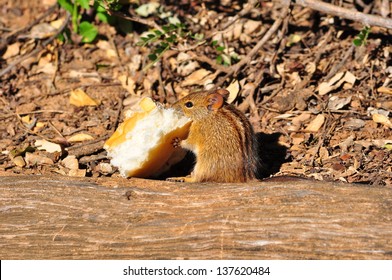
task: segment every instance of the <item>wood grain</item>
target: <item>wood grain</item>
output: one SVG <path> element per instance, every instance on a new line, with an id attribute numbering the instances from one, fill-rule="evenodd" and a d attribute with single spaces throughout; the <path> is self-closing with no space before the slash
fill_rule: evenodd
<path id="1" fill-rule="evenodd" d="M 191 184 L 135 179 L 84 179 L 63 177 L 31 176 L 4 177 L 0 178 L 0 259 L 7 259 L 392 259 L 392 188 L 361 186 L 293 179 L 288 178 L 248 184 Z"/>

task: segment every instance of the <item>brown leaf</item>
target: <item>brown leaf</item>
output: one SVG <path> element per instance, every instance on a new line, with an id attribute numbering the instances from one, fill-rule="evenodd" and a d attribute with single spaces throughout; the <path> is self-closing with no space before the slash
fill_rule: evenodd
<path id="1" fill-rule="evenodd" d="M 211 72 L 207 70 L 202 68 L 194 72 L 185 78 L 183 82 L 182 81 L 182 86 L 189 86 L 197 84 L 200 84 L 203 79 L 208 76 Z"/>
<path id="2" fill-rule="evenodd" d="M 73 169 L 69 171 L 68 175 L 72 177 L 85 177 L 86 173 L 86 170 L 84 169 L 79 169 L 75 170 Z"/>
<path id="3" fill-rule="evenodd" d="M 381 114 L 376 113 L 372 115 L 372 118 L 374 122 L 382 124 L 390 128 L 392 128 L 392 123 L 389 119 L 389 118 Z"/>
<path id="4" fill-rule="evenodd" d="M 320 83 L 318 89 L 320 95 L 324 95 L 338 88 L 344 83 L 346 82 L 352 85 L 356 82 L 356 78 L 351 72 L 347 71 L 346 72 L 342 72 L 338 73 L 327 82 Z"/>
<path id="5" fill-rule="evenodd" d="M 227 103 L 231 104 L 237 97 L 239 93 L 240 89 L 240 85 L 238 81 L 239 80 L 233 80 L 230 85 L 226 88 L 229 92 L 229 96 L 227 100 Z"/>
<path id="6" fill-rule="evenodd" d="M 62 151 L 61 146 L 58 144 L 50 142 L 46 140 L 36 140 L 34 144 L 36 146 L 38 150 L 43 150 L 49 152 L 49 153 L 60 152 Z"/>
<path id="7" fill-rule="evenodd" d="M 80 134 L 76 134 L 72 136 L 67 139 L 68 142 L 80 142 L 84 141 L 93 140 L 94 138 L 94 137 L 88 134 L 84 133 L 78 133 Z"/>
<path id="8" fill-rule="evenodd" d="M 76 90 L 72 90 L 70 96 L 69 100 L 70 104 L 71 104 L 78 107 L 87 106 L 97 106 L 101 103 L 96 100 L 93 99 L 89 96 L 81 89 L 74 89 Z"/>
<path id="9" fill-rule="evenodd" d="M 33 154 L 35 153 L 29 153 L 29 152 L 25 154 L 25 160 L 28 165 L 50 165 L 54 164 L 53 160 L 47 157 L 39 155 Z"/>
<path id="10" fill-rule="evenodd" d="M 13 57 L 19 54 L 20 50 L 20 43 L 18 42 L 11 44 L 7 46 L 6 52 L 2 55 L 2 58 L 5 60 Z"/>
<path id="11" fill-rule="evenodd" d="M 313 119 L 305 129 L 306 132 L 310 132 L 313 133 L 318 132 L 323 125 L 325 121 L 325 116 L 322 114 L 318 114 L 315 119 Z"/>
<path id="12" fill-rule="evenodd" d="M 13 158 L 12 161 L 16 166 L 23 167 L 27 164 L 26 163 L 23 158 L 22 156 L 17 156 Z"/>

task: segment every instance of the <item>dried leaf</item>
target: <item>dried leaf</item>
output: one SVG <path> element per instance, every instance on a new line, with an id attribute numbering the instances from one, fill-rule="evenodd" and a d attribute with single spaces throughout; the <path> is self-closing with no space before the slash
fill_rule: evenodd
<path id="1" fill-rule="evenodd" d="M 277 119 L 289 119 L 293 117 L 293 114 L 289 113 L 285 113 L 285 114 L 278 115 L 272 118 Z"/>
<path id="2" fill-rule="evenodd" d="M 352 136 L 350 136 L 347 138 L 342 142 L 337 145 L 341 148 L 341 149 L 343 153 L 346 153 L 347 152 L 349 147 L 351 147 L 354 143 L 354 137 Z"/>
<path id="3" fill-rule="evenodd" d="M 49 152 L 49 153 L 60 152 L 62 151 L 61 146 L 58 144 L 50 142 L 46 140 L 36 140 L 34 144 L 36 146 L 38 150 L 43 150 Z"/>
<path id="4" fill-rule="evenodd" d="M 99 40 L 96 44 L 96 46 L 100 49 L 105 51 L 107 57 L 110 58 L 116 58 L 117 56 L 117 54 L 115 50 L 111 44 L 107 41 L 103 40 Z"/>
<path id="5" fill-rule="evenodd" d="M 136 95 L 135 90 L 136 86 L 135 81 L 131 78 L 125 75 L 122 75 L 118 77 L 118 79 L 121 83 L 122 87 L 127 90 L 130 94 L 135 95 Z"/>
<path id="6" fill-rule="evenodd" d="M 86 173 L 86 170 L 84 169 L 76 169 L 78 170 L 71 169 L 68 174 L 69 176 L 74 177 L 85 177 Z"/>
<path id="7" fill-rule="evenodd" d="M 365 126 L 365 121 L 364 121 L 360 119 L 354 119 L 352 118 L 350 119 L 344 123 L 344 127 L 348 128 L 352 130 L 360 129 L 361 128 Z"/>
<path id="8" fill-rule="evenodd" d="M 305 70 L 308 74 L 310 77 L 314 72 L 315 74 L 315 72 L 317 68 L 315 63 L 314 62 L 310 62 L 306 64 L 305 69 Z"/>
<path id="9" fill-rule="evenodd" d="M 345 106 L 351 102 L 351 96 L 341 98 L 341 97 L 336 96 L 332 96 L 329 100 L 328 102 L 328 106 L 327 106 L 329 110 L 337 110 L 341 109 Z"/>
<path id="10" fill-rule="evenodd" d="M 21 116 L 21 121 L 26 124 L 31 124 L 33 121 L 30 116 L 31 115 L 26 115 L 22 117 Z"/>
<path id="11" fill-rule="evenodd" d="M 152 14 L 155 13 L 160 5 L 158 2 L 149 2 L 149 3 L 141 5 L 137 8 L 136 7 L 135 12 L 139 15 L 143 17 L 147 17 Z"/>
<path id="12" fill-rule="evenodd" d="M 72 136 L 67 139 L 68 142 L 80 142 L 84 141 L 93 140 L 94 138 L 94 137 L 88 134 L 82 133 L 78 133 L 80 134 L 76 134 Z"/>
<path id="13" fill-rule="evenodd" d="M 13 57 L 19 54 L 20 50 L 20 43 L 18 42 L 12 44 L 7 46 L 6 52 L 2 55 L 2 58 L 5 60 L 9 58 Z"/>
<path id="14" fill-rule="evenodd" d="M 50 25 L 56 29 L 58 29 L 63 25 L 65 18 L 60 18 L 60 19 L 52 21 L 51 23 L 50 21 Z"/>
<path id="15" fill-rule="evenodd" d="M 374 122 L 382 124 L 390 128 L 392 128 L 392 123 L 389 119 L 389 118 L 381 114 L 376 113 L 372 115 L 372 118 Z"/>
<path id="16" fill-rule="evenodd" d="M 26 163 L 23 158 L 22 156 L 17 156 L 13 158 L 12 161 L 16 166 L 20 167 L 24 167 L 26 164 Z"/>
<path id="17" fill-rule="evenodd" d="M 207 70 L 202 68 L 194 72 L 185 78 L 185 79 L 182 83 L 183 86 L 189 86 L 197 84 L 200 84 L 202 80 L 208 76 L 211 72 Z"/>
<path id="18" fill-rule="evenodd" d="M 229 97 L 228 95 L 227 103 L 231 104 L 237 97 L 239 93 L 240 89 L 240 85 L 238 81 L 239 80 L 233 80 L 230 85 L 226 88 L 229 92 Z"/>
<path id="19" fill-rule="evenodd" d="M 320 83 L 318 90 L 320 95 L 324 95 L 338 88 L 344 83 L 346 82 L 352 85 L 356 82 L 356 78 L 351 72 L 347 71 L 345 72 L 341 72 L 337 74 L 333 77 L 327 82 Z"/>
<path id="20" fill-rule="evenodd" d="M 381 148 L 386 146 L 387 145 L 392 145 L 392 140 L 378 139 L 374 139 L 376 140 L 372 140 L 372 144 L 376 146 Z"/>
<path id="21" fill-rule="evenodd" d="M 377 89 L 377 90 L 379 93 L 392 94 L 392 88 L 384 87 L 383 86 Z"/>
<path id="22" fill-rule="evenodd" d="M 112 174 L 114 171 L 112 165 L 108 163 L 107 163 L 102 162 L 98 164 L 96 168 L 96 171 L 104 175 Z"/>
<path id="23" fill-rule="evenodd" d="M 81 89 L 76 89 L 71 91 L 70 97 L 69 101 L 72 105 L 80 107 L 85 106 L 98 106 L 100 103 L 89 96 Z"/>
<path id="24" fill-rule="evenodd" d="M 243 33 L 250 35 L 255 32 L 259 29 L 260 29 L 262 24 L 261 21 L 248 20 L 244 23 L 243 28 Z"/>
<path id="25" fill-rule="evenodd" d="M 293 35 L 290 35 L 287 43 L 286 44 L 287 47 L 289 47 L 301 41 L 302 37 L 300 35 L 296 34 L 291 34 Z"/>
<path id="26" fill-rule="evenodd" d="M 390 8 L 391 10 L 390 4 L 390 0 L 381 0 L 380 11 L 382 17 L 387 18 L 390 13 Z"/>
<path id="27" fill-rule="evenodd" d="M 25 160 L 27 164 L 32 165 L 50 165 L 54 164 L 53 160 L 49 158 L 44 156 L 38 155 L 31 153 L 29 153 L 29 152 L 25 154 Z"/>
<path id="28" fill-rule="evenodd" d="M 44 39 L 53 36 L 57 30 L 56 29 L 55 27 L 48 23 L 42 23 L 35 25 L 31 28 L 30 35 L 32 38 L 39 39 Z"/>
<path id="29" fill-rule="evenodd" d="M 313 119 L 305 129 L 306 132 L 309 132 L 314 133 L 319 131 L 319 130 L 323 125 L 325 121 L 325 116 L 322 114 L 318 114 L 315 119 Z"/>
<path id="30" fill-rule="evenodd" d="M 36 73 L 45 73 L 51 75 L 55 73 L 56 69 L 55 65 L 52 63 L 45 61 L 45 63 L 43 63 L 40 61 L 37 68 Z"/>

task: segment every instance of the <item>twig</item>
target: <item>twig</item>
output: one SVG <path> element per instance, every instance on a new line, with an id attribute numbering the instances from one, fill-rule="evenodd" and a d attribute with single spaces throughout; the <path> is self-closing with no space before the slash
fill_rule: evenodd
<path id="1" fill-rule="evenodd" d="M 225 32 L 228 27 L 229 27 L 242 17 L 246 15 L 251 12 L 251 11 L 256 5 L 259 1 L 257 0 L 249 0 L 249 2 L 245 4 L 242 10 L 238 13 L 229 21 L 221 27 L 221 31 L 217 31 L 212 33 L 205 37 L 207 39 L 214 37 L 216 34 L 220 33 Z"/>
<path id="2" fill-rule="evenodd" d="M 346 52 L 344 56 L 340 62 L 333 67 L 332 68 L 329 72 L 327 76 L 326 76 L 324 80 L 326 80 L 326 81 L 333 77 L 346 63 L 348 59 L 352 54 L 355 48 L 355 45 L 351 45 L 351 46 Z"/>
<path id="3" fill-rule="evenodd" d="M 356 11 L 340 7 L 327 3 L 321 1 L 313 0 L 294 0 L 295 3 L 303 7 L 308 7 L 314 10 L 331 15 L 340 17 L 362 23 L 369 26 L 375 26 L 384 27 L 392 30 L 392 19 L 380 17 L 380 16 L 371 15 Z"/>
<path id="4" fill-rule="evenodd" d="M 15 30 L 6 36 L 2 43 L 0 43 L 0 50 L 4 48 L 5 46 L 9 44 L 13 37 L 17 36 L 19 34 L 28 30 L 32 27 L 38 23 L 46 17 L 50 15 L 57 7 L 58 6 L 57 1 L 56 3 L 52 5 L 49 9 L 46 10 L 44 14 L 43 14 L 26 26 L 19 29 Z"/>
<path id="5" fill-rule="evenodd" d="M 277 19 L 276 19 L 274 23 L 271 27 L 265 34 L 262 39 L 258 42 L 248 54 L 236 64 L 231 67 L 229 72 L 217 83 L 217 87 L 221 86 L 226 79 L 239 71 L 244 65 L 248 63 L 259 50 L 271 37 L 277 30 L 289 12 L 290 2 L 289 0 L 285 0 L 281 2 L 285 3 L 284 4 L 283 10 L 281 16 Z"/>
<path id="6" fill-rule="evenodd" d="M 208 64 L 215 69 L 225 73 L 227 73 L 231 70 L 228 67 L 221 65 L 218 64 L 213 60 L 208 57 L 203 55 L 197 54 L 191 51 L 187 52 L 187 54 L 188 54 L 194 59 L 198 61 L 203 62 Z"/>
<path id="7" fill-rule="evenodd" d="M 119 17 L 130 21 L 137 22 L 150 27 L 154 29 L 156 29 L 162 32 L 163 31 L 160 26 L 153 21 L 151 20 L 144 19 L 137 17 L 131 17 L 119 12 L 111 10 L 112 9 L 106 8 L 106 10 L 109 15 Z"/>
<path id="8" fill-rule="evenodd" d="M 36 48 L 36 49 L 29 53 L 23 56 L 16 59 L 11 63 L 4 69 L 0 71 L 0 77 L 12 70 L 13 68 L 26 59 L 39 53 L 45 47 L 53 41 L 64 29 L 68 23 L 70 18 L 70 15 L 67 11 L 66 16 L 66 17 L 61 27 L 49 38 L 42 43 L 41 46 Z"/>
<path id="9" fill-rule="evenodd" d="M 336 121 L 334 121 L 328 131 L 329 132 L 326 132 L 328 123 L 328 119 L 323 125 L 322 131 L 319 137 L 318 142 L 316 146 L 316 152 L 315 150 L 310 160 L 309 166 L 310 166 L 314 167 L 314 163 L 316 158 L 316 156 L 320 156 L 319 153 L 321 148 L 324 144 L 325 140 L 329 137 L 330 137 L 331 133 L 335 130 L 336 126 Z"/>
<path id="10" fill-rule="evenodd" d="M 20 126 L 25 132 L 25 133 L 35 135 L 40 137 L 45 140 L 50 141 L 51 141 L 50 139 L 37 132 L 35 132 L 30 128 L 25 126 L 20 115 L 16 113 L 14 113 L 14 114 L 18 120 L 18 122 Z"/>
<path id="11" fill-rule="evenodd" d="M 38 99 L 40 100 L 47 97 L 55 96 L 61 94 L 67 93 L 71 91 L 79 88 L 98 87 L 104 87 L 117 86 L 121 86 L 121 83 L 117 82 L 113 83 L 105 84 L 91 84 L 79 85 L 69 88 L 63 89 L 65 90 L 60 90 L 55 92 L 49 93 L 48 94 L 39 96 Z"/>

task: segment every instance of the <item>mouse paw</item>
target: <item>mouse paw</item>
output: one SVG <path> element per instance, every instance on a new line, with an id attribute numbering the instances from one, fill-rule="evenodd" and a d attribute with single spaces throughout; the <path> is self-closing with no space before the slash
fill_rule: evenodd
<path id="1" fill-rule="evenodd" d="M 165 181 L 176 182 L 185 182 L 185 177 L 170 177 L 165 179 L 167 180 Z"/>
<path id="2" fill-rule="evenodd" d="M 195 182 L 194 178 L 190 176 L 185 176 L 187 177 L 170 177 L 166 179 L 166 181 L 175 182 Z"/>
<path id="3" fill-rule="evenodd" d="M 172 146 L 175 148 L 181 147 L 180 146 L 181 139 L 179 137 L 175 137 L 171 142 Z"/>

